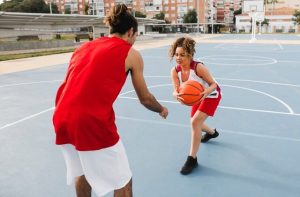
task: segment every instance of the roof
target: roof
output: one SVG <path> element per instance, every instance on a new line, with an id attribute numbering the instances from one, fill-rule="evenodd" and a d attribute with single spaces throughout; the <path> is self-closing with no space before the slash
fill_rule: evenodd
<path id="1" fill-rule="evenodd" d="M 295 8 L 287 7 L 280 7 L 282 8 L 273 9 L 275 10 L 266 12 L 266 15 L 292 15 L 294 14 L 296 9 Z"/>
<path id="2" fill-rule="evenodd" d="M 57 14 L 35 13 L 29 13 L 7 12 L 0 12 L 0 29 L 8 29 L 21 28 L 38 26 L 40 28 L 49 29 L 54 30 L 52 29 L 71 28 L 81 27 L 96 26 L 104 26 L 103 21 L 104 17 L 100 17 L 95 15 L 89 15 L 67 14 Z M 160 23 L 165 22 L 161 20 L 142 18 L 137 18 L 138 24 L 153 23 Z"/>

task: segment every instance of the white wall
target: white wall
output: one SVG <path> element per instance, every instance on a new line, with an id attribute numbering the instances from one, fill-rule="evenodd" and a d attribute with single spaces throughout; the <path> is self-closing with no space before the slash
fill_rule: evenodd
<path id="1" fill-rule="evenodd" d="M 289 29 L 295 29 L 296 33 L 298 29 L 297 27 L 292 20 L 293 16 L 291 15 L 268 15 L 264 17 L 267 19 L 269 19 L 269 24 L 268 26 L 264 25 L 262 29 L 262 33 L 276 33 L 276 30 L 280 30 L 284 33 L 288 33 L 289 31 Z M 250 17 L 248 16 L 243 15 L 239 15 L 237 16 L 236 17 L 236 26 L 237 32 L 241 32 L 241 30 L 245 30 L 245 32 L 249 33 L 250 31 L 251 26 L 250 21 Z"/>

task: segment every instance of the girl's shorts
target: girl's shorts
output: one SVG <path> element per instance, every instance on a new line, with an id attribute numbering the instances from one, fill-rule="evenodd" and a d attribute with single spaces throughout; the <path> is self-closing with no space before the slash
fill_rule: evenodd
<path id="1" fill-rule="evenodd" d="M 218 85 L 217 90 L 218 96 L 215 98 L 206 98 L 198 104 L 193 106 L 192 105 L 191 112 L 191 117 L 193 117 L 197 110 L 198 110 L 205 113 L 210 116 L 213 116 L 219 104 L 222 97 L 220 89 Z"/>

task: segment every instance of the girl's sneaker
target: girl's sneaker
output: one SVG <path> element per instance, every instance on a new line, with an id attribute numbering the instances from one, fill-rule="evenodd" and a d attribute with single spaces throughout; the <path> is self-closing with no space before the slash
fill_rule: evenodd
<path id="1" fill-rule="evenodd" d="M 215 129 L 213 130 L 215 131 L 214 134 L 210 134 L 206 132 L 203 136 L 202 135 L 201 142 L 203 142 L 204 143 L 208 141 L 212 138 L 215 138 L 219 136 L 219 134 L 217 130 Z"/>

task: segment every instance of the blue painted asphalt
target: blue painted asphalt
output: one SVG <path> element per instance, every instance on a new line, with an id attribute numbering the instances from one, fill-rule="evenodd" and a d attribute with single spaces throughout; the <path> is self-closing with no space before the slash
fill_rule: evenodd
<path id="1" fill-rule="evenodd" d="M 221 86 L 223 93 L 223 99 L 214 118 L 208 119 L 208 124 L 220 130 L 220 137 L 206 144 L 202 144 L 198 156 L 199 166 L 192 175 L 182 176 L 179 171 L 187 156 L 190 142 L 189 108 L 175 102 L 172 98 L 172 89 L 169 74 L 174 62 L 170 62 L 167 56 L 168 46 L 140 50 L 144 58 L 146 80 L 151 92 L 169 108 L 170 115 L 167 120 L 162 120 L 158 115 L 148 111 L 140 105 L 133 90 L 129 77 L 115 105 L 118 129 L 125 145 L 133 173 L 133 183 L 134 197 L 218 197 L 253 196 L 266 197 L 299 196 L 300 188 L 299 150 L 300 142 L 300 112 L 299 99 L 300 95 L 299 58 L 300 45 L 237 43 L 229 43 L 197 44 L 195 59 L 203 61 Z M 54 144 L 54 134 L 51 119 L 55 93 L 65 74 L 66 63 L 37 69 L 0 75 L 0 156 L 0 196 L 7 197 L 25 196 L 32 197 L 52 197 L 75 196 L 74 188 L 66 185 L 65 166 L 60 150 Z M 266 40 L 276 37 L 290 39 L 299 39 L 299 36 L 263 35 Z M 215 39 L 233 39 L 232 35 L 226 35 Z M 234 35 L 243 37 L 248 35 Z"/>

